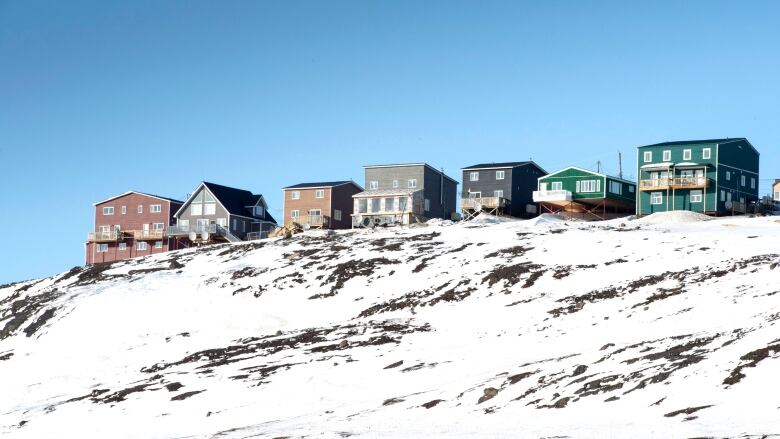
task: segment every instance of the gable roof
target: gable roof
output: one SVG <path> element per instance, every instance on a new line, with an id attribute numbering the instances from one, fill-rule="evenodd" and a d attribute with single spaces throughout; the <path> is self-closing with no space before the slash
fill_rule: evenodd
<path id="1" fill-rule="evenodd" d="M 444 178 L 448 179 L 456 184 L 459 184 L 459 182 L 445 174 L 441 171 L 426 163 L 422 162 L 423 163 L 407 163 L 397 164 L 375 165 L 364 165 L 364 169 L 373 168 L 383 168 L 402 167 L 421 166 L 426 167 L 437 173 L 442 175 Z"/>
<path id="2" fill-rule="evenodd" d="M 736 138 L 723 138 L 717 139 L 695 140 L 675 141 L 671 141 L 648 145 L 639 146 L 638 148 L 666 146 L 691 145 L 696 144 L 713 144 L 722 145 L 731 143 L 742 142 L 746 143 L 756 154 L 760 155 L 757 149 L 751 144 L 747 138 L 743 137 L 738 137 Z"/>
<path id="3" fill-rule="evenodd" d="M 95 206 L 102 204 L 127 195 L 133 194 L 137 194 L 154 198 L 170 202 L 179 204 L 183 204 L 183 202 L 178 200 L 166 197 L 159 196 L 147 193 L 136 191 L 129 191 L 98 202 L 93 204 Z"/>
<path id="4" fill-rule="evenodd" d="M 611 179 L 623 182 L 629 184 L 636 185 L 636 182 L 598 172 L 582 168 L 575 166 L 569 166 L 559 170 L 538 178 L 538 180 L 550 177 L 567 170 L 572 169 Z"/>
<path id="5" fill-rule="evenodd" d="M 217 201 L 229 214 L 248 218 L 252 218 L 247 210 L 247 206 L 254 206 L 262 201 L 266 220 L 275 222 L 269 212 L 263 196 L 258 194 L 254 194 L 247 190 L 235 188 L 204 181 L 199 184 L 186 201 L 175 214 L 176 217 L 191 201 L 193 197 L 197 195 L 201 188 L 204 187 L 210 191 Z"/>
<path id="6" fill-rule="evenodd" d="M 283 188 L 283 190 L 294 189 L 301 189 L 322 188 L 326 188 L 339 186 L 347 184 L 353 184 L 361 190 L 364 189 L 353 181 L 340 181 L 324 182 L 302 183 L 297 184 L 289 186 Z"/>
<path id="7" fill-rule="evenodd" d="M 462 170 L 489 169 L 512 168 L 530 165 L 534 166 L 544 173 L 548 173 L 546 171 L 533 161 L 519 161 L 515 162 L 508 162 L 488 163 L 478 164 L 462 168 Z"/>

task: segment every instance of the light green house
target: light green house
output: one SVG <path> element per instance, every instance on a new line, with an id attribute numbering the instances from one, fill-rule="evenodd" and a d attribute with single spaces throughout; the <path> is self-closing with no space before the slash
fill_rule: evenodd
<path id="1" fill-rule="evenodd" d="M 748 212 L 752 203 L 758 201 L 759 153 L 745 138 L 702 140 L 666 142 L 638 147 L 637 152 L 639 188 L 640 194 L 636 202 L 637 215 L 645 215 L 660 212 L 680 210 L 694 211 L 712 215 L 723 215 Z"/>
<path id="2" fill-rule="evenodd" d="M 634 214 L 636 195 L 636 184 L 624 179 L 571 166 L 539 178 L 538 183 L 538 190 L 533 193 L 533 200 L 540 205 L 542 213 L 560 213 L 585 219 L 601 220 Z"/>

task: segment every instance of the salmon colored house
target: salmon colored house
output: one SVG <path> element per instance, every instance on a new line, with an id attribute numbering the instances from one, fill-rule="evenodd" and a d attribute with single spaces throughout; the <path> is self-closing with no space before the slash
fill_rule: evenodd
<path id="1" fill-rule="evenodd" d="M 94 230 L 88 234 L 85 250 L 86 264 L 103 263 L 160 253 L 175 249 L 175 241 L 167 237 L 167 229 L 173 222 L 173 215 L 182 205 L 181 201 L 135 191 L 131 191 L 94 204 L 95 208 Z"/>
<path id="2" fill-rule="evenodd" d="M 336 181 L 332 182 L 302 183 L 283 188 L 284 202 L 284 225 L 288 226 L 295 223 L 305 228 L 338 229 L 348 229 L 352 227 L 351 218 L 353 211 L 352 196 L 363 191 L 363 188 L 353 181 Z"/>

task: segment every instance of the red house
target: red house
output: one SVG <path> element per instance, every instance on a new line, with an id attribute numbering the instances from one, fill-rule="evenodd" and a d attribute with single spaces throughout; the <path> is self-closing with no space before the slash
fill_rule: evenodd
<path id="1" fill-rule="evenodd" d="M 86 264 L 93 264 L 109 262 L 160 253 L 175 249 L 174 240 L 168 238 L 167 230 L 173 221 L 173 214 L 183 205 L 182 201 L 134 191 L 131 191 L 94 204 L 95 208 L 94 230 L 89 233 L 85 247 Z"/>

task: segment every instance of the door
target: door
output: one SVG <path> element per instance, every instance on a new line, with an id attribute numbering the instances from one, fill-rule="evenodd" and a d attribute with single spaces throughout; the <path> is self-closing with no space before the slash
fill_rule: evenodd
<path id="1" fill-rule="evenodd" d="M 201 218 L 202 219 L 197 219 L 197 223 L 196 230 L 197 233 L 200 233 L 204 231 L 207 231 L 208 221 L 210 220 Z"/>
<path id="2" fill-rule="evenodd" d="M 697 185 L 704 185 L 705 183 L 705 177 L 704 170 L 702 169 L 697 169 L 695 172 L 695 180 Z"/>
<path id="3" fill-rule="evenodd" d="M 143 235 L 144 237 L 148 237 L 149 235 L 150 226 L 148 223 L 144 223 L 146 224 L 143 224 Z"/>
<path id="4" fill-rule="evenodd" d="M 547 191 L 548 183 L 544 182 L 539 184 L 539 191 L 541 192 L 545 192 Z"/>

